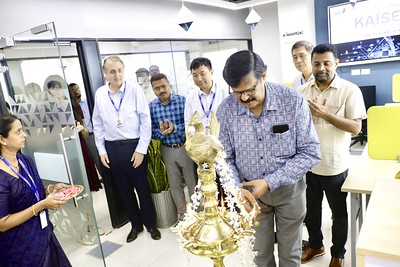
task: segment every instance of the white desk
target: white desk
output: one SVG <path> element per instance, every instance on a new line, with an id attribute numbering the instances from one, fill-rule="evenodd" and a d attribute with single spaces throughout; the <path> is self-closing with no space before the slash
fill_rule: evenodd
<path id="1" fill-rule="evenodd" d="M 357 267 L 374 266 L 400 266 L 400 193 L 400 179 L 389 179 L 381 178 L 376 180 L 368 207 L 363 225 L 360 232 L 356 247 L 357 261 Z M 371 265 L 374 261 L 375 265 Z"/>
<path id="2" fill-rule="evenodd" d="M 366 194 L 368 199 L 374 187 L 376 178 L 394 179 L 396 174 L 400 169 L 400 165 L 397 161 L 379 160 L 374 160 L 364 156 L 364 151 L 362 156 L 355 158 L 353 158 L 349 169 L 349 174 L 342 187 L 342 192 L 349 192 L 351 198 L 350 202 L 351 210 L 351 253 L 352 257 L 351 266 L 356 267 L 356 247 L 357 233 L 363 223 L 362 204 L 362 198 L 361 194 Z M 357 217 L 359 220 L 359 226 L 357 230 Z"/>

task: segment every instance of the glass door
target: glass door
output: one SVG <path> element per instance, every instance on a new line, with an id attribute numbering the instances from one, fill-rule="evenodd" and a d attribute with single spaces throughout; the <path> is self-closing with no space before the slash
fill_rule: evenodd
<path id="1" fill-rule="evenodd" d="M 40 175 L 45 185 L 59 182 L 84 186 L 84 191 L 77 197 L 72 199 L 61 208 L 50 212 L 50 219 L 53 224 L 55 233 L 70 261 L 73 266 L 105 266 L 104 257 L 98 231 L 89 184 L 76 125 L 64 72 L 65 68 L 60 52 L 56 31 L 53 23 L 48 23 L 31 29 L 8 38 L 9 46 L 0 50 L 5 56 L 2 65 L 8 67 L 8 71 L 4 73 L 2 81 L 5 101 L 10 104 L 12 113 L 19 117 L 27 134 L 26 145 L 22 152 L 34 160 Z"/>

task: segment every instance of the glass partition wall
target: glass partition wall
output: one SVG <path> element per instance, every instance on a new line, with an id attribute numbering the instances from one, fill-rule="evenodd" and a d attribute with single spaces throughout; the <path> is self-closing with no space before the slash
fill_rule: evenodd
<path id="1" fill-rule="evenodd" d="M 190 66 L 191 61 L 197 57 L 206 57 L 210 59 L 212 63 L 214 71 L 213 77 L 215 82 L 220 83 L 225 83 L 222 77 L 222 71 L 227 58 L 233 53 L 244 49 L 248 49 L 248 40 L 207 40 L 203 41 L 103 41 L 99 41 L 99 48 L 102 58 L 111 55 L 119 55 L 124 62 L 125 66 L 125 79 L 139 82 L 144 87 L 148 86 L 137 76 L 137 71 L 141 72 L 145 68 L 148 72 L 151 65 L 155 65 L 159 67 L 160 72 L 166 74 L 175 93 L 186 95 L 188 91 L 194 88 L 195 86 L 191 77 Z"/>
<path id="2" fill-rule="evenodd" d="M 101 214 L 95 214 L 93 206 L 98 207 L 97 200 L 106 202 L 105 198 L 100 198 L 90 192 L 77 133 L 74 127 L 75 123 L 67 87 L 68 83 L 74 82 L 80 86 L 83 100 L 87 97 L 94 98 L 93 93 L 97 88 L 85 88 L 86 67 L 84 61 L 78 51 L 81 40 L 58 41 L 53 23 L 45 25 L 49 30 L 38 35 L 29 30 L 14 36 L 15 45 L 0 50 L 7 58 L 0 63 L 8 66 L 8 72 L 0 76 L 0 81 L 5 100 L 11 105 L 12 112 L 21 118 L 28 135 L 24 153 L 32 157 L 38 166 L 40 175 L 45 184 L 56 181 L 85 185 L 85 190 L 82 195 L 61 209 L 51 213 L 51 219 L 55 226 L 54 230 L 73 266 L 107 266 L 96 226 L 109 225 L 110 217 L 102 210 Z M 214 71 L 213 80 L 218 83 L 225 83 L 222 77 L 222 71 L 226 60 L 233 52 L 249 48 L 249 40 L 160 41 L 126 40 L 101 40 L 97 42 L 101 60 L 110 55 L 119 55 L 125 64 L 125 79 L 139 83 L 145 89 L 151 90 L 149 72 L 143 78 L 143 69 L 149 70 L 152 65 L 158 66 L 160 72 L 166 74 L 175 93 L 185 95 L 195 87 L 190 72 L 190 62 L 197 57 L 206 57 L 211 60 Z M 47 84 L 52 80 L 60 81 L 63 89 L 59 90 L 60 99 L 49 94 Z M 99 207 L 107 207 L 104 203 Z M 109 235 L 113 233 L 107 229 Z M 99 65 L 103 62 L 94 62 Z"/>
<path id="3" fill-rule="evenodd" d="M 73 266 L 105 266 L 104 258 L 93 207 L 92 197 L 84 164 L 79 137 L 76 126 L 66 80 L 65 69 L 71 66 L 66 65 L 60 54 L 54 23 L 48 23 L 10 37 L 14 43 L 0 51 L 6 57 L 1 63 L 9 68 L 3 75 L 2 86 L 4 98 L 11 106 L 11 112 L 20 119 L 27 135 L 25 148 L 21 151 L 33 159 L 37 167 L 39 174 L 45 185 L 61 182 L 66 184 L 83 185 L 84 191 L 56 210 L 49 210 L 49 214 L 56 236 Z"/>

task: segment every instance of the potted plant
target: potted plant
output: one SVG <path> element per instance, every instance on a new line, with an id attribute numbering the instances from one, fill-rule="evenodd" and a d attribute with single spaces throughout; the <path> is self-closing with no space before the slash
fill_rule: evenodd
<path id="1" fill-rule="evenodd" d="M 149 145 L 148 150 L 148 158 L 147 175 L 151 192 L 152 197 L 155 207 L 157 215 L 157 228 L 166 228 L 171 226 L 176 223 L 177 219 L 177 210 L 174 202 L 171 193 L 167 176 L 166 167 L 162 160 L 161 153 L 161 141 L 152 139 Z"/>

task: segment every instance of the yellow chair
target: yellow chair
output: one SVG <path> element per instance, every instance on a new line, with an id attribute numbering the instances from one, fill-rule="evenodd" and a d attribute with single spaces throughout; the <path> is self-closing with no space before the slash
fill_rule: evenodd
<path id="1" fill-rule="evenodd" d="M 395 73 L 392 77 L 392 98 L 393 102 L 400 102 L 400 73 L 396 74 Z"/>
<path id="2" fill-rule="evenodd" d="M 397 160 L 400 154 L 400 105 L 390 105 L 386 106 L 377 106 L 371 107 L 368 111 L 368 123 L 367 127 L 368 135 L 368 156 L 374 159 Z"/>

